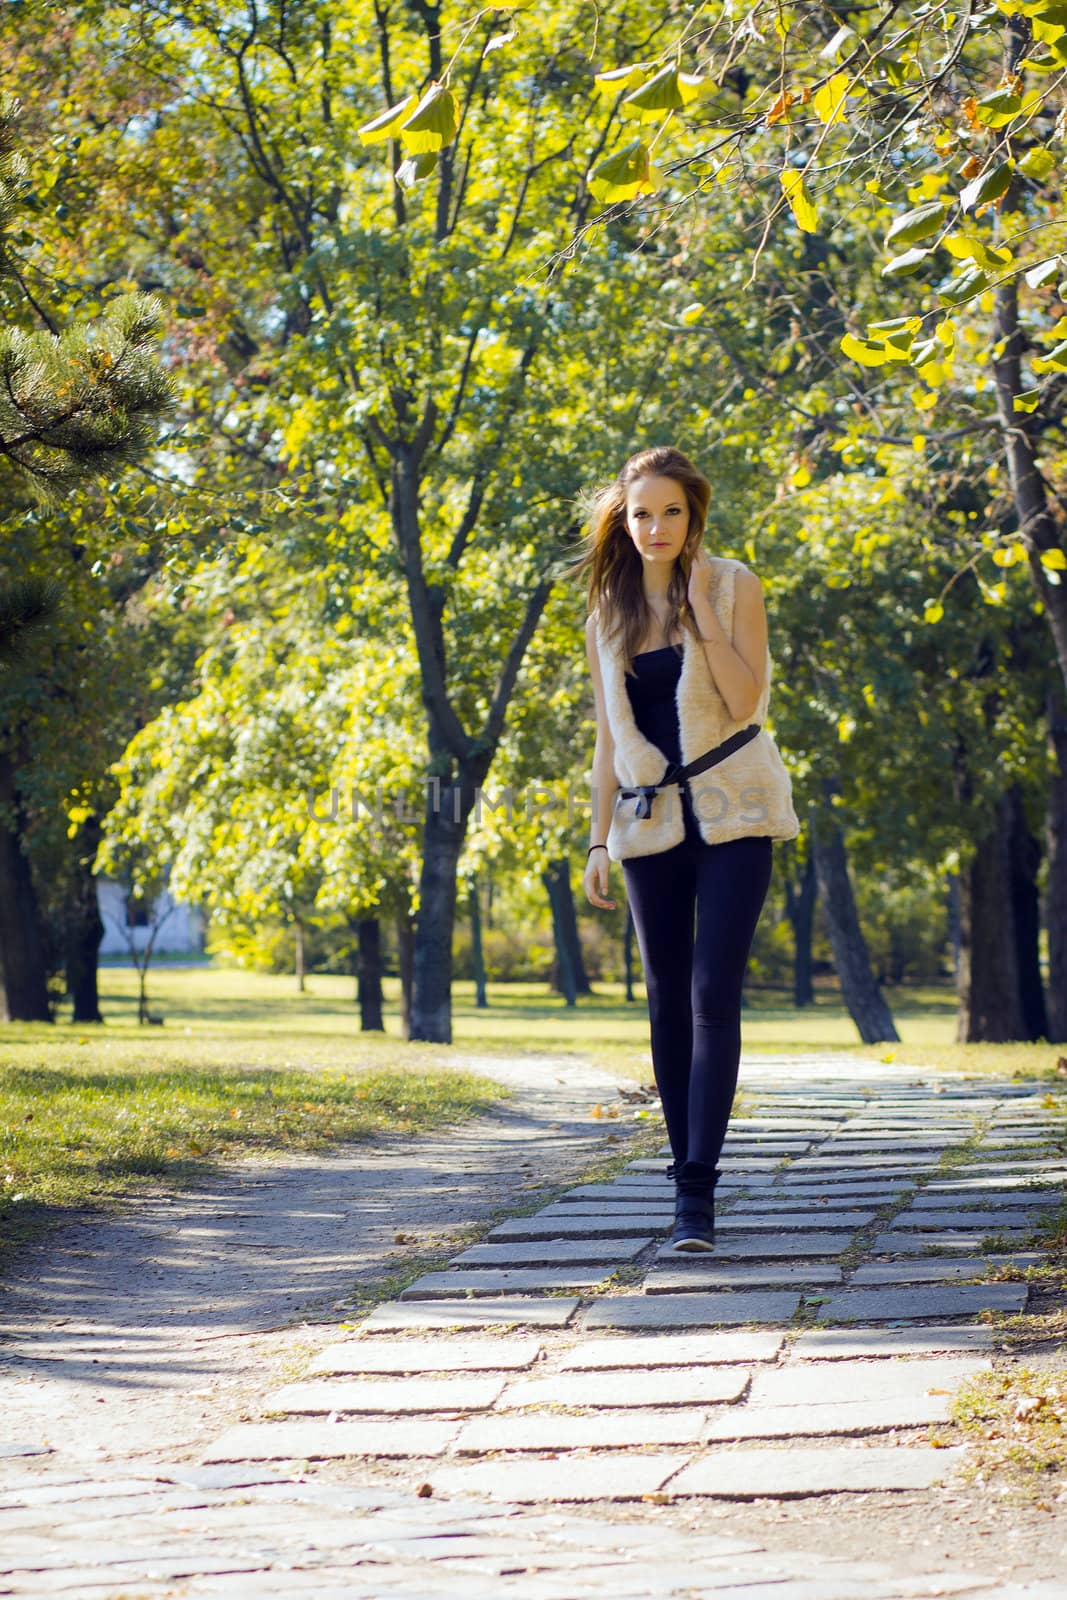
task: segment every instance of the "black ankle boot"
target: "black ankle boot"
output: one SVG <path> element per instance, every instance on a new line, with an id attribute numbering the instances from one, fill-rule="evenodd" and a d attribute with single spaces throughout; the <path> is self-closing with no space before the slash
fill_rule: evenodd
<path id="1" fill-rule="evenodd" d="M 687 1161 L 677 1166 L 673 1174 L 676 1186 L 675 1221 L 669 1244 L 671 1250 L 685 1253 L 711 1250 L 714 1246 L 714 1190 L 720 1174 L 716 1168 L 701 1162 Z"/>

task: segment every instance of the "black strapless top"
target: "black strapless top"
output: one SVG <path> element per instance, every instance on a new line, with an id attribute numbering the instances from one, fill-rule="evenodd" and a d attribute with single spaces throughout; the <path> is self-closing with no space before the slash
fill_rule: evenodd
<path id="1" fill-rule="evenodd" d="M 682 761 L 676 691 L 682 668 L 682 657 L 673 645 L 638 653 L 632 659 L 637 678 L 626 675 L 625 681 L 636 724 L 640 732 L 671 761 L 680 765 Z M 687 785 L 683 784 L 680 791 L 686 838 L 699 840 L 701 836 L 692 808 Z"/>
<path id="2" fill-rule="evenodd" d="M 672 645 L 660 649 L 638 653 L 632 659 L 637 678 L 626 676 L 626 685 L 638 730 L 672 761 L 681 764 L 680 733 L 676 703 L 676 690 L 681 672 L 681 657 Z"/>

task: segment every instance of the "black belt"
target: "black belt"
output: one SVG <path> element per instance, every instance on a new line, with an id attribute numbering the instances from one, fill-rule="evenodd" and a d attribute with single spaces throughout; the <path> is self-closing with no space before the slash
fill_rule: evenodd
<path id="1" fill-rule="evenodd" d="M 753 739 L 761 730 L 761 724 L 750 724 L 685 766 L 670 762 L 659 784 L 620 788 L 619 793 L 624 798 L 637 797 L 634 816 L 640 819 L 648 819 L 651 815 L 651 802 L 658 790 L 670 784 L 680 784 L 688 778 L 695 776 L 721 761 Z"/>

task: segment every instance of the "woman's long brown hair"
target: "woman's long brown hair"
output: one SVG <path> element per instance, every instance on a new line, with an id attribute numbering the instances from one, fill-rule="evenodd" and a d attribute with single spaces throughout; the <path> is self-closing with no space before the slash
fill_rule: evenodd
<path id="1" fill-rule="evenodd" d="M 668 602 L 667 637 L 671 638 L 679 628 L 687 628 L 696 639 L 700 636 L 687 597 L 691 565 L 702 542 L 712 485 L 682 451 L 668 445 L 646 449 L 629 458 L 613 482 L 584 493 L 578 500 L 589 528 L 584 537 L 582 556 L 565 571 L 568 577 L 588 572 L 588 611 L 599 606 L 603 632 L 612 639 L 621 628 L 625 671 L 633 672 L 632 657 L 655 620 L 645 599 L 641 559 L 626 528 L 626 501 L 629 485 L 642 476 L 668 477 L 684 487 L 690 520 L 686 540 L 672 571 L 667 593 Z"/>

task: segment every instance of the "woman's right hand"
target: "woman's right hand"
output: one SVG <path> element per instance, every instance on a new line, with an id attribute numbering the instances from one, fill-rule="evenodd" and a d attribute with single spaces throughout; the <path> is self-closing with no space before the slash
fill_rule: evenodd
<path id="1" fill-rule="evenodd" d="M 588 855 L 587 864 L 583 878 L 583 884 L 588 900 L 595 906 L 605 909 L 616 909 L 616 902 L 607 898 L 609 890 L 609 857 L 606 848 L 596 848 Z"/>

